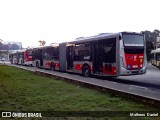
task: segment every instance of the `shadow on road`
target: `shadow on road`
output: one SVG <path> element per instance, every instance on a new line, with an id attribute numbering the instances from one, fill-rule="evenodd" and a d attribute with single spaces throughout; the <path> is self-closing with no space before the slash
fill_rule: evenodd
<path id="1" fill-rule="evenodd" d="M 160 91 L 160 84 L 156 84 L 155 82 L 155 84 L 151 83 L 149 83 L 142 81 L 144 82 L 138 81 L 133 81 L 121 78 L 117 77 L 103 77 L 95 76 L 93 77 L 101 80 L 113 81 L 114 82 L 130 85 L 134 85 L 144 87 L 148 87 L 152 89 L 159 89 Z"/>

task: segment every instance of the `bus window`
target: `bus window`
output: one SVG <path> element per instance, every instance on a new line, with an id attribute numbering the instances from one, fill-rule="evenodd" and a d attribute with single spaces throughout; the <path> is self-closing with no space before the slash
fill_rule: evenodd
<path id="1" fill-rule="evenodd" d="M 49 59 L 49 54 L 46 52 L 44 52 L 43 58 L 45 59 Z"/>
<path id="2" fill-rule="evenodd" d="M 116 61 L 116 38 L 112 38 L 110 39 L 104 40 L 103 45 L 104 56 L 104 60 L 102 60 L 106 63 L 115 63 Z"/>
<path id="3" fill-rule="evenodd" d="M 77 61 L 83 61 L 90 60 L 91 59 L 90 54 L 90 49 L 91 45 L 87 43 L 82 43 L 84 44 L 77 44 L 75 47 L 75 53 L 74 60 Z"/>
<path id="4" fill-rule="evenodd" d="M 54 61 L 55 60 L 59 60 L 59 48 L 57 47 L 55 47 L 52 54 L 53 56 Z"/>
<path id="5" fill-rule="evenodd" d="M 49 48 L 45 49 L 43 49 L 43 59 L 47 59 L 48 61 L 50 59 L 50 55 L 51 53 Z"/>

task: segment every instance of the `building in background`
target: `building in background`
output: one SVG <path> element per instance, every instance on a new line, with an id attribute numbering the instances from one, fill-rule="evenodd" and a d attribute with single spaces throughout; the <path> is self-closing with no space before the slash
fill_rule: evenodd
<path id="1" fill-rule="evenodd" d="M 18 50 L 22 49 L 22 42 L 16 42 L 6 41 L 8 42 L 4 42 L 4 44 L 8 45 L 10 51 L 11 50 Z"/>
<path id="2" fill-rule="evenodd" d="M 9 61 L 9 56 L 10 52 L 20 50 L 22 49 L 22 42 L 14 42 L 8 41 L 6 42 L 2 40 L 0 40 L 0 61 Z"/>
<path id="3" fill-rule="evenodd" d="M 4 43 L 0 42 L 0 50 L 18 50 L 22 49 L 22 42 L 2 42 Z"/>

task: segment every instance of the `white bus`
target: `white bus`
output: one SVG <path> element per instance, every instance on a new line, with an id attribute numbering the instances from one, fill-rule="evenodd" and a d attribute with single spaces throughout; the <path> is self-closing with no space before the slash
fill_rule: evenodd
<path id="1" fill-rule="evenodd" d="M 160 67 L 160 48 L 158 48 L 156 49 L 151 51 L 151 64 L 156 66 L 159 67 Z"/>

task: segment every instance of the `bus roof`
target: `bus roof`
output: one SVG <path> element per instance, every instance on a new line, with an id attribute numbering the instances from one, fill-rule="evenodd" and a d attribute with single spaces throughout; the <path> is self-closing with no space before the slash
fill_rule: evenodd
<path id="1" fill-rule="evenodd" d="M 107 38 L 111 38 L 119 34 L 113 33 L 101 33 L 99 34 L 94 36 L 86 37 L 80 37 L 75 39 L 75 40 L 68 42 L 66 43 L 77 43 L 86 42 L 95 41 L 101 39 Z"/>
<path id="2" fill-rule="evenodd" d="M 158 48 L 156 49 L 151 51 L 151 53 L 160 53 L 160 48 Z"/>
<path id="3" fill-rule="evenodd" d="M 13 51 L 8 54 L 17 54 L 17 51 Z"/>
<path id="4" fill-rule="evenodd" d="M 35 49 L 43 49 L 51 47 L 57 47 L 59 45 L 57 44 L 51 44 L 53 45 L 41 46 L 32 48 Z"/>
<path id="5" fill-rule="evenodd" d="M 24 50 L 19 50 L 16 52 L 21 53 L 26 51 L 26 49 L 22 49 Z"/>
<path id="6" fill-rule="evenodd" d="M 127 33 L 141 35 L 141 33 L 129 32 L 119 32 L 117 33 L 100 33 L 100 34 L 88 37 L 80 37 L 75 39 L 75 40 L 69 42 L 65 42 L 63 43 L 68 43 L 72 44 L 85 42 L 89 42 L 98 40 L 103 39 L 117 37 L 115 36 L 120 35 L 124 33 L 127 34 Z"/>
<path id="7" fill-rule="evenodd" d="M 21 50 L 16 50 L 10 51 L 10 54 L 14 54 L 18 52 L 18 53 L 25 52 L 27 50 L 25 49 Z"/>

